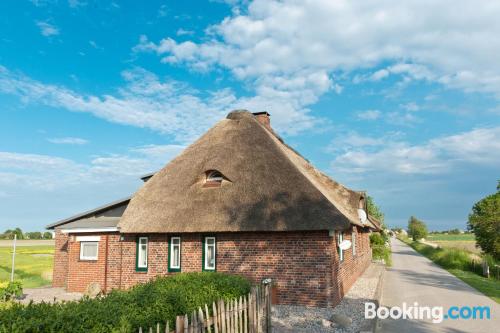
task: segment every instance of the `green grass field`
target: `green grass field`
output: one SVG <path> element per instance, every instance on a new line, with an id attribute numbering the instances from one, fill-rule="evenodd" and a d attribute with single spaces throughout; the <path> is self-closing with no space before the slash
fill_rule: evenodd
<path id="1" fill-rule="evenodd" d="M 475 241 L 475 237 L 474 234 L 429 234 L 426 238 L 426 240 L 433 241 Z"/>
<path id="2" fill-rule="evenodd" d="M 453 234 L 431 234 L 426 237 L 427 241 L 434 243 L 438 245 L 443 248 L 453 248 L 465 250 L 472 253 L 479 255 L 481 251 L 476 245 L 475 238 L 473 234 L 461 234 L 457 235 Z"/>
<path id="3" fill-rule="evenodd" d="M 21 281 L 24 288 L 31 288 L 38 287 L 50 284 L 52 279 L 53 256 L 54 252 L 54 246 L 42 245 L 44 246 L 20 246 L 16 249 L 15 268 L 15 279 Z M 0 281 L 6 281 L 10 280 L 12 257 L 12 248 L 8 247 L 0 247 Z"/>

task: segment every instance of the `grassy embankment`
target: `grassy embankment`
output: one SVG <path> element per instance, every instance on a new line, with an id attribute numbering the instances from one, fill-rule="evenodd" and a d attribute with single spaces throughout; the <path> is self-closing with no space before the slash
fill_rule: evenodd
<path id="1" fill-rule="evenodd" d="M 23 288 L 33 288 L 48 285 L 51 283 L 53 262 L 54 246 L 41 245 L 43 246 L 20 246 L 16 248 L 15 269 L 15 280 L 21 281 Z M 0 281 L 9 281 L 10 279 L 12 258 L 12 247 L 0 247 Z"/>
<path id="2" fill-rule="evenodd" d="M 474 268 L 471 265 L 471 257 L 476 257 L 478 256 L 462 249 L 452 247 L 446 248 L 435 248 L 418 242 L 414 242 L 407 238 L 398 238 L 412 247 L 417 251 L 445 269 L 463 281 L 492 299 L 498 303 L 500 303 L 500 280 L 493 278 L 486 278 L 474 272 Z"/>

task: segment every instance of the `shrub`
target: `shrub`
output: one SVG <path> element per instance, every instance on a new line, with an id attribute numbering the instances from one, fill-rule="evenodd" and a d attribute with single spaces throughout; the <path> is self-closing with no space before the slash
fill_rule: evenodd
<path id="1" fill-rule="evenodd" d="M 372 248 L 372 259 L 385 260 L 383 261 L 387 264 L 385 265 L 391 266 L 392 265 L 391 252 L 390 248 L 384 245 L 373 245 Z"/>
<path id="2" fill-rule="evenodd" d="M 175 324 L 175 316 L 188 313 L 205 304 L 209 304 L 221 298 L 232 299 L 246 294 L 250 291 L 251 283 L 242 277 L 212 272 L 203 273 L 183 273 L 168 277 L 161 277 L 147 283 L 138 285 L 126 291 L 113 291 L 105 297 L 93 299 L 85 298 L 77 302 L 70 302 L 55 304 L 46 303 L 23 305 L 15 304 L 11 307 L 0 311 L 0 332 L 108 332 L 112 331 L 123 332 L 136 331 L 139 326 L 146 327 L 169 321 L 171 326 Z"/>
<path id="3" fill-rule="evenodd" d="M 440 249 L 434 253 L 435 261 L 437 263 L 443 267 L 450 269 L 459 269 L 464 270 L 468 269 L 470 261 L 469 254 L 463 250 L 451 248 L 452 249 Z"/>
<path id="4" fill-rule="evenodd" d="M 381 234 L 377 233 L 374 233 L 370 234 L 370 244 L 373 245 L 383 245 L 385 244 L 385 240 L 383 236 Z"/>
<path id="5" fill-rule="evenodd" d="M 0 299 L 3 303 L 4 302 L 8 301 L 15 297 L 19 297 L 22 296 L 22 283 L 19 281 L 14 281 L 12 282 L 0 282 Z"/>

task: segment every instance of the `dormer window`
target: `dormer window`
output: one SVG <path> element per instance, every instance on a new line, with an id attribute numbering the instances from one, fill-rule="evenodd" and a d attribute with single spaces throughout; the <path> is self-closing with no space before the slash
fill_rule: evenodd
<path id="1" fill-rule="evenodd" d="M 215 170 L 211 170 L 206 172 L 206 180 L 204 186 L 205 187 L 215 187 L 220 186 L 223 180 L 223 176 L 219 171 Z"/>

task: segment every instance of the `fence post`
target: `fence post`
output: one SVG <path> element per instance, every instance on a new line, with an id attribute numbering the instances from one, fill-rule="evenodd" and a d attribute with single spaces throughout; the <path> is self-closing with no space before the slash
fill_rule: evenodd
<path id="1" fill-rule="evenodd" d="M 183 333 L 184 331 L 184 317 L 182 316 L 177 316 L 176 319 L 176 333 Z"/>
<path id="2" fill-rule="evenodd" d="M 263 304 L 261 305 L 265 306 L 266 328 L 266 333 L 271 333 L 272 329 L 271 326 L 271 293 L 272 279 L 268 278 L 261 281 L 264 286 L 264 290 L 263 297 L 264 295 Z"/>
<path id="3" fill-rule="evenodd" d="M 490 273 L 489 266 L 486 260 L 483 260 L 482 266 L 482 270 L 483 276 L 486 276 L 484 277 L 489 278 Z"/>
<path id="4" fill-rule="evenodd" d="M 16 246 L 17 238 L 17 234 L 14 234 L 13 246 L 12 263 L 11 278 L 10 280 L 11 282 L 14 281 L 15 264 Z"/>

